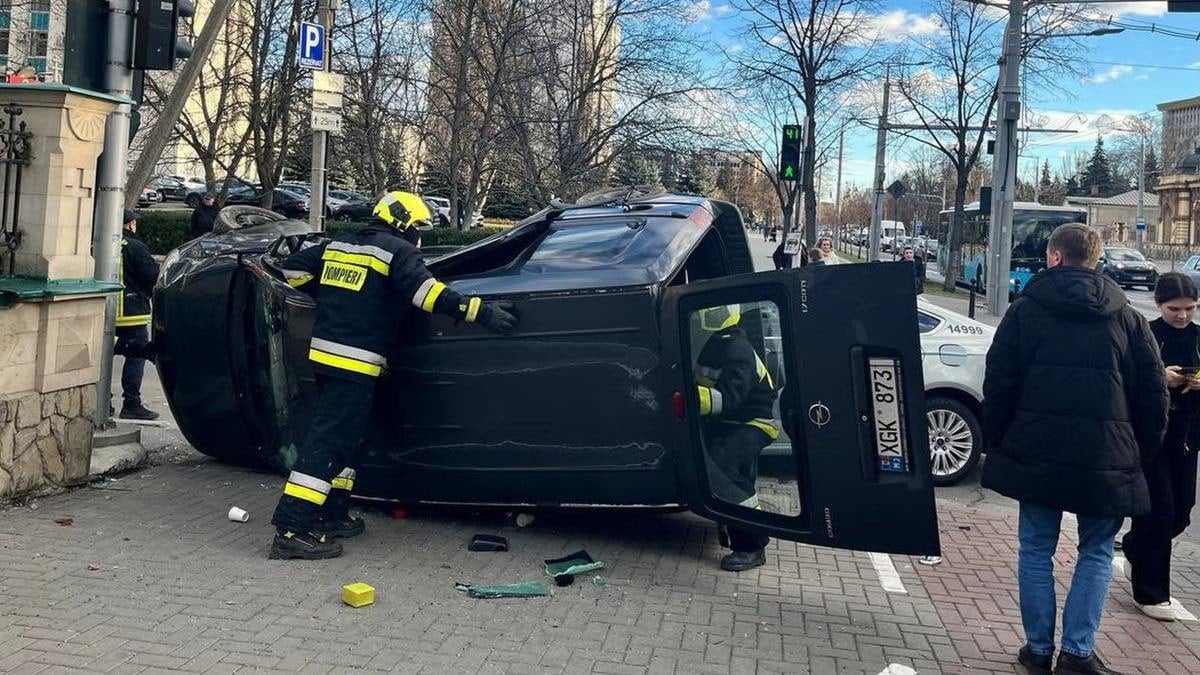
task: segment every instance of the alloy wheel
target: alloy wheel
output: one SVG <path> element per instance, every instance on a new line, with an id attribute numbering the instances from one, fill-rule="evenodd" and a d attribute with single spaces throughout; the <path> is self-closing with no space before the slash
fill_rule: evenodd
<path id="1" fill-rule="evenodd" d="M 974 440 L 971 427 L 963 417 L 952 410 L 935 409 L 927 412 L 927 421 L 931 453 L 932 472 L 936 476 L 949 476 L 959 471 L 970 462 L 974 448 Z"/>

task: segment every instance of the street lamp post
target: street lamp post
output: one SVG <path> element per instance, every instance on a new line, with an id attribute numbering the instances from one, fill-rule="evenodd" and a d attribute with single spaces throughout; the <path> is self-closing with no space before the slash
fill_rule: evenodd
<path id="1" fill-rule="evenodd" d="M 929 61 L 902 63 L 886 63 L 881 113 L 878 121 L 874 187 L 874 200 L 869 238 L 868 261 L 873 262 L 880 258 L 880 244 L 884 205 L 884 187 L 888 120 L 890 97 L 890 67 L 895 66 L 914 66 L 929 65 Z"/>

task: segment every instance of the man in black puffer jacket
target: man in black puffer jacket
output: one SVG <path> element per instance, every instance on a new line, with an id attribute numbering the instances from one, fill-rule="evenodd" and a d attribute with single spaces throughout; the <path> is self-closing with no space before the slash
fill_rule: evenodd
<path id="1" fill-rule="evenodd" d="M 1078 514 L 1078 563 L 1064 609 L 1062 648 L 1055 673 L 1110 673 L 1093 650 L 1111 574 L 1114 540 L 1124 517 L 1148 512 L 1150 502 L 1141 466 L 1159 449 L 1167 421 L 1168 396 L 1160 357 L 1146 320 L 1133 310 L 1117 284 L 1095 270 L 1102 244 L 1097 233 L 1081 223 L 1056 228 L 1048 243 L 1047 268 L 1033 279 L 1003 318 L 987 356 L 984 413 L 988 455 L 982 485 L 1020 502 L 1018 575 L 1022 618 L 1027 640 L 1017 659 L 1032 673 L 1050 673 L 1056 621 L 1053 561 L 1063 511 Z"/>

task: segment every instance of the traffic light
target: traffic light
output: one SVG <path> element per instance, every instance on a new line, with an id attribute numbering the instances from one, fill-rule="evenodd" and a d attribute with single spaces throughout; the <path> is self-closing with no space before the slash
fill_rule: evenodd
<path id="1" fill-rule="evenodd" d="M 189 42 L 179 36 L 179 19 L 195 16 L 195 6 L 191 0 L 140 0 L 135 23 L 132 68 L 136 70 L 173 70 L 176 59 L 185 59 L 191 56 L 192 48 Z"/>
<path id="2" fill-rule="evenodd" d="M 801 125 L 784 125 L 782 131 L 782 141 L 779 170 L 779 179 L 786 181 L 800 181 L 801 169 L 801 157 L 803 141 L 803 134 Z"/>

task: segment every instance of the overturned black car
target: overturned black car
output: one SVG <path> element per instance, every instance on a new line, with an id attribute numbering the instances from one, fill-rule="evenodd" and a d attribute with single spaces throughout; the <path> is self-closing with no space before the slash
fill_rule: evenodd
<path id="1" fill-rule="evenodd" d="M 432 273 L 462 293 L 512 301 L 522 321 L 515 334 L 498 335 L 441 317 L 420 315 L 405 326 L 380 387 L 356 487 L 359 497 L 383 500 L 550 506 L 684 506 L 715 520 L 817 545 L 913 554 L 936 554 L 938 545 L 911 271 L 902 265 L 878 264 L 754 273 L 744 226 L 736 206 L 700 197 L 661 195 L 611 198 L 544 210 L 501 234 L 427 261 Z M 307 354 L 315 301 L 282 281 L 275 262 L 320 237 L 302 223 L 250 208 L 223 211 L 218 229 L 168 255 L 156 293 L 154 325 L 160 375 L 174 415 L 187 439 L 201 451 L 226 461 L 286 470 L 310 419 L 314 390 Z M 777 396 L 770 425 L 779 431 L 786 475 L 756 474 L 756 506 L 721 498 L 714 487 L 719 469 L 705 437 L 695 371 L 707 338 L 701 315 L 728 307 L 737 315 Z"/>

